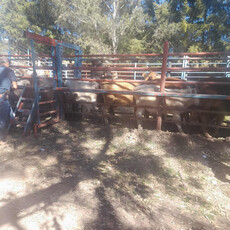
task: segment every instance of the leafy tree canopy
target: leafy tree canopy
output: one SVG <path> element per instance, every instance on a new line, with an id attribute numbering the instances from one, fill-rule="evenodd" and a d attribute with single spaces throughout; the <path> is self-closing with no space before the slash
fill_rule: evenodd
<path id="1" fill-rule="evenodd" d="M 230 32 L 230 1 L 226 0 L 121 0 L 1 0 L 0 7 L 0 38 L 8 38 L 16 42 L 29 42 L 23 36 L 23 31 L 27 30 L 47 36 L 62 40 L 69 43 L 80 45 L 85 53 L 128 53 L 161 52 L 164 40 L 168 40 L 174 51 L 178 52 L 219 51 L 229 50 Z"/>

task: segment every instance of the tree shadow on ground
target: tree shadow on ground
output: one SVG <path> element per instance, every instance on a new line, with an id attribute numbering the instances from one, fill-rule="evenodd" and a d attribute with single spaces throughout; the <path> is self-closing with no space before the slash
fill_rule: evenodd
<path id="1" fill-rule="evenodd" d="M 99 201 L 99 208 L 98 206 L 99 211 L 97 220 L 90 224 L 88 224 L 86 225 L 86 229 L 92 229 L 111 230 L 115 230 L 124 229 L 118 218 L 115 210 L 109 200 L 106 196 L 106 192 L 104 187 L 100 187 L 96 188 L 96 196 Z"/>
<path id="2" fill-rule="evenodd" d="M 223 141 L 218 141 L 214 142 L 201 136 L 183 136 L 176 134 L 170 136 L 170 138 L 165 141 L 163 145 L 168 154 L 168 156 L 172 156 L 177 158 L 181 158 L 187 161 L 193 161 L 198 162 L 210 168 L 214 174 L 217 179 L 223 182 L 230 182 L 230 180 L 226 178 L 230 175 L 230 167 L 224 163 L 229 163 L 230 159 L 229 160 L 230 152 L 230 143 Z M 176 152 L 171 150 L 173 144 L 179 150 Z"/>
<path id="3" fill-rule="evenodd" d="M 147 180 L 149 175 L 153 176 L 167 189 L 177 194 L 178 190 L 175 184 L 173 186 L 173 178 L 163 165 L 163 159 L 158 156 L 147 154 L 143 156 L 138 153 L 135 149 L 139 149 L 140 145 L 146 146 L 141 140 L 134 145 L 131 149 L 125 147 L 126 151 L 117 151 L 112 155 L 107 154 L 115 135 L 111 129 L 92 125 L 93 135 L 94 139 L 97 140 L 104 138 L 104 142 L 101 147 L 99 152 L 96 156 L 92 157 L 88 154 L 88 149 L 81 144 L 88 142 L 87 126 L 80 123 L 75 124 L 66 122 L 67 131 L 55 126 L 51 127 L 48 132 L 44 133 L 37 139 L 30 139 L 25 145 L 26 152 L 21 155 L 25 162 L 29 161 L 31 156 L 38 156 L 40 160 L 53 156 L 57 158 L 57 163 L 46 172 L 45 176 L 58 177 L 61 181 L 53 184 L 47 188 L 31 193 L 20 198 L 16 198 L 10 201 L 0 209 L 0 226 L 9 223 L 19 229 L 24 230 L 19 224 L 20 218 L 19 213 L 23 210 L 38 204 L 44 203 L 44 207 L 49 207 L 63 195 L 68 193 L 76 187 L 81 182 L 88 179 L 95 179 L 100 181 L 100 185 L 96 189 L 96 196 L 99 202 L 98 209 L 98 215 L 95 222 L 86 224 L 87 229 L 130 229 L 120 221 L 115 209 L 108 194 L 108 190 L 113 190 L 122 199 L 126 200 L 126 203 L 130 208 L 143 214 L 151 221 L 157 223 L 160 217 L 159 213 L 163 212 L 164 210 L 154 211 L 151 210 L 135 197 L 137 195 L 143 198 L 148 197 L 153 191 L 143 181 Z M 172 136 L 172 143 L 179 142 L 179 153 L 174 157 L 182 157 L 181 153 L 188 144 L 188 140 L 182 138 L 182 141 Z M 11 139 L 11 143 L 17 152 L 22 140 L 17 136 Z M 111 166 L 113 171 L 108 171 L 101 170 L 102 165 L 106 165 L 106 170 Z M 199 221 L 190 219 L 188 220 L 195 225 L 200 225 Z M 185 194 L 190 196 L 191 200 L 198 199 L 190 194 Z M 151 141 L 151 137 L 147 135 L 145 141 Z M 46 141 L 46 151 L 41 151 L 44 145 Z M 57 221 L 56 221 L 56 229 L 61 229 Z M 180 217 L 186 219 L 186 215 L 181 214 Z M 166 150 L 170 147 L 165 143 Z M 66 158 L 64 152 L 68 153 Z M 89 141 L 88 146 L 92 145 Z M 201 224 L 206 228 L 205 224 Z M 165 210 L 167 214 L 169 211 Z"/>
<path id="4" fill-rule="evenodd" d="M 5 225 L 3 224 L 9 223 L 19 229 L 23 229 L 18 222 L 22 218 L 19 216 L 21 211 L 29 208 L 35 205 L 37 205 L 43 203 L 46 207 L 51 205 L 55 202 L 64 194 L 68 193 L 72 189 L 81 181 L 91 177 L 93 176 L 89 174 L 87 178 L 84 174 L 84 177 L 76 175 L 73 176 L 65 179 L 64 179 L 59 183 L 54 184 L 47 188 L 22 197 L 21 198 L 17 198 L 9 202 L 5 205 L 0 208 L 0 226 Z"/>

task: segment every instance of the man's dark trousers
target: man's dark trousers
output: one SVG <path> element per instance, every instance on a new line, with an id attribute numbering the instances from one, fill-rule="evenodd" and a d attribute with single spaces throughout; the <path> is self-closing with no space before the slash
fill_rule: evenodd
<path id="1" fill-rule="evenodd" d="M 6 131 L 6 127 L 9 121 L 10 115 L 10 105 L 8 100 L 0 99 L 0 140 L 2 140 L 3 139 L 5 135 L 4 135 Z"/>

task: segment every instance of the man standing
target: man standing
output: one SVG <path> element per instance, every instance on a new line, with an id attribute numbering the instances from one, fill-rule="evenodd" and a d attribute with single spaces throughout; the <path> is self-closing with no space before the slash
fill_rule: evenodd
<path id="1" fill-rule="evenodd" d="M 14 71 L 9 68 L 9 61 L 7 57 L 0 57 L 0 144 L 3 139 L 4 139 L 5 133 L 5 129 L 10 117 L 10 106 L 9 101 L 7 95 L 11 88 L 16 89 L 17 89 L 17 84 L 16 77 L 14 73 Z"/>

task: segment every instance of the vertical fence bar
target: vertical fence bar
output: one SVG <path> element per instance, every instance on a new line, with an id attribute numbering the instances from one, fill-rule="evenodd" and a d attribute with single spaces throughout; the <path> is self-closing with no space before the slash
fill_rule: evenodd
<path id="1" fill-rule="evenodd" d="M 167 66 L 168 52 L 169 45 L 168 42 L 165 42 L 164 44 L 163 57 L 162 64 L 161 75 L 160 92 L 163 93 L 165 88 L 166 71 Z M 158 111 L 157 120 L 157 130 L 161 130 L 162 122 L 162 107 L 160 107 Z M 162 102 L 163 102 L 164 99 L 164 97 L 161 97 L 157 99 L 161 101 Z M 163 103 L 160 103 L 162 104 L 163 107 Z"/>
<path id="2" fill-rule="evenodd" d="M 74 60 L 74 68 L 75 66 L 74 73 L 74 78 L 78 78 L 78 73 L 76 72 L 78 72 L 76 68 L 78 67 L 78 57 L 75 57 Z M 79 54 L 77 53 L 79 52 L 75 50 L 75 55 Z"/>
<path id="3" fill-rule="evenodd" d="M 134 80 L 136 80 L 136 71 L 134 71 Z M 136 69 L 137 65 L 137 64 L 136 61 L 134 66 Z"/>
<path id="4" fill-rule="evenodd" d="M 62 87 L 63 86 L 62 75 L 62 58 L 63 48 L 62 46 L 57 44 L 56 47 L 56 61 L 57 77 L 57 83 L 58 87 Z M 63 108 L 60 102 L 58 103 L 59 105 L 59 116 L 62 120 L 63 116 Z"/>
<path id="5" fill-rule="evenodd" d="M 77 68 L 82 67 L 82 57 L 77 57 L 76 60 L 77 60 L 76 64 L 77 70 L 76 68 L 76 78 L 80 79 L 81 77 L 81 70 L 80 70 Z M 75 54 L 78 55 L 82 55 L 82 53 L 81 49 L 79 49 L 75 51 Z"/>
<path id="6" fill-rule="evenodd" d="M 59 45 L 56 45 L 56 57 L 57 71 L 57 75 L 58 87 L 62 87 L 62 53 L 63 47 Z"/>
<path id="7" fill-rule="evenodd" d="M 33 74 L 33 85 L 35 92 L 35 97 L 37 97 L 38 91 L 37 76 L 35 64 L 35 59 L 34 44 L 34 40 L 31 40 L 31 46 L 32 58 Z"/>
<path id="8" fill-rule="evenodd" d="M 171 58 L 168 62 L 168 67 L 171 68 L 172 67 L 172 63 Z M 170 53 L 173 53 L 173 48 L 169 48 L 169 54 L 168 58 L 170 55 Z M 167 75 L 166 73 L 167 77 L 171 77 L 171 71 L 169 71 L 168 73 L 167 71 Z"/>
<path id="9" fill-rule="evenodd" d="M 56 89 L 57 85 L 57 65 L 56 54 L 56 50 L 54 46 L 52 46 L 51 49 L 52 62 L 53 72 L 53 79 L 55 79 L 53 88 Z M 57 120 L 59 121 L 60 116 L 60 112 L 59 108 L 62 108 L 60 99 L 59 98 L 56 92 L 55 92 L 54 96 L 56 101 L 55 106 L 57 113 Z"/>
<path id="10" fill-rule="evenodd" d="M 187 59 L 183 59 L 182 64 L 182 68 L 184 68 L 188 67 L 188 58 L 187 60 L 188 56 L 182 56 Z M 187 76 L 187 72 L 182 72 L 181 74 L 181 78 L 182 80 L 186 80 Z"/>
<path id="11" fill-rule="evenodd" d="M 27 60 L 28 58 L 27 64 L 29 67 L 30 63 L 30 57 L 28 56 Z M 31 55 L 30 54 L 30 50 L 31 49 L 27 48 L 27 55 Z"/>
<path id="12" fill-rule="evenodd" d="M 227 56 L 226 65 L 227 68 L 230 67 L 230 56 Z M 227 78 L 230 78 L 230 72 L 226 72 L 225 75 Z"/>
<path id="13" fill-rule="evenodd" d="M 57 77 L 56 62 L 56 51 L 54 46 L 52 46 L 51 49 L 52 62 L 53 72 L 53 78 L 55 79 L 55 83 L 54 88 L 58 87 L 57 86 Z"/>
<path id="14" fill-rule="evenodd" d="M 161 77 L 160 91 L 163 92 L 164 92 L 165 87 L 166 71 L 167 66 L 168 50 L 169 46 L 168 42 L 165 42 L 164 45 L 163 58 L 162 62 Z"/>
<path id="15" fill-rule="evenodd" d="M 34 44 L 34 40 L 31 39 L 31 50 L 32 58 L 33 74 L 33 85 L 35 93 L 34 112 L 35 111 L 37 122 L 37 124 L 40 124 L 40 119 L 39 106 L 38 108 L 39 102 L 39 94 L 38 96 L 39 92 L 38 87 L 37 77 L 35 58 Z M 27 126 L 26 125 L 25 130 L 27 130 Z M 32 109 L 33 111 L 33 108 Z"/>

